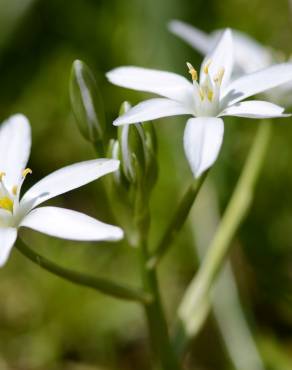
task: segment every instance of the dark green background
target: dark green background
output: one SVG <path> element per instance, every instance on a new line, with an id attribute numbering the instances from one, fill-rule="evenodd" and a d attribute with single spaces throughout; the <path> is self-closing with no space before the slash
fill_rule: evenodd
<path id="1" fill-rule="evenodd" d="M 150 0 L 146 1 L 130 0 L 72 0 L 0 0 L 0 120 L 20 111 L 30 118 L 33 132 L 33 146 L 29 166 L 34 170 L 25 187 L 54 170 L 73 162 L 94 158 L 94 151 L 80 135 L 74 120 L 70 105 L 68 88 L 71 63 L 77 58 L 85 61 L 95 73 L 104 99 L 108 126 L 116 116 L 121 102 L 126 99 L 135 103 L 141 100 L 145 95 L 112 86 L 105 81 L 104 73 L 114 67 L 121 65 L 136 65 L 173 71 L 188 76 L 185 61 L 199 64 L 202 57 L 167 31 L 167 22 L 174 18 L 184 20 L 206 31 L 229 26 L 246 32 L 260 41 L 282 51 L 288 56 L 292 50 L 292 13 L 286 0 L 207 0 Z M 135 304 L 124 303 L 72 285 L 48 274 L 26 260 L 15 249 L 8 263 L 0 272 L 0 370 L 54 370 L 149 369 L 147 335 L 142 310 Z M 263 172 L 258 185 L 254 204 L 236 239 L 233 256 L 243 307 L 268 369 L 287 370 L 292 368 L 291 252 L 292 248 L 292 119 L 275 120 L 273 134 Z M 138 285 L 139 279 L 136 251 L 120 242 L 116 245 L 100 245 L 66 242 L 29 231 L 23 231 L 22 235 L 33 248 L 63 265 L 83 271 Z M 182 137 L 185 119 L 181 117 L 155 121 L 158 136 L 160 177 L 151 202 L 153 221 L 151 240 L 156 241 L 176 203 L 192 178 L 182 150 Z M 210 175 L 218 190 L 222 212 L 238 177 L 259 122 L 254 120 L 226 119 L 226 133 L 224 145 L 219 158 Z M 192 250 L 192 238 L 185 227 L 174 247 L 160 269 L 161 286 L 170 321 L 174 320 L 175 308 L 184 288 L 194 273 L 196 265 Z M 201 336 L 192 345 L 194 355 L 189 362 L 189 369 L 216 370 L 233 369 L 213 323 L 210 319 Z M 85 212 L 110 223 L 98 184 L 93 184 L 54 200 L 55 204 Z"/>

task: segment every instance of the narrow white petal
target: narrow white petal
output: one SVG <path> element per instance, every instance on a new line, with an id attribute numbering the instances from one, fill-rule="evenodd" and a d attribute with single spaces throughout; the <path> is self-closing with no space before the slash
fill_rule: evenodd
<path id="1" fill-rule="evenodd" d="M 265 92 L 265 95 L 268 100 L 277 102 L 286 107 L 290 107 L 291 106 L 292 98 L 292 80 L 288 82 L 273 89 L 271 89 Z"/>
<path id="2" fill-rule="evenodd" d="M 161 98 L 157 98 L 153 99 L 147 100 L 138 104 L 125 113 L 124 115 L 119 117 L 114 121 L 114 125 L 118 125 L 134 123 L 143 122 L 159 118 L 177 115 L 192 114 L 192 110 L 175 101 L 169 99 Z"/>
<path id="3" fill-rule="evenodd" d="M 26 117 L 20 114 L 18 114 L 11 117 L 0 126 L 0 172 L 6 172 L 5 181 L 8 186 L 17 185 L 20 180 L 22 172 L 26 165 L 30 154 L 31 142 L 31 132 L 30 125 Z"/>
<path id="4" fill-rule="evenodd" d="M 230 29 L 226 29 L 223 33 L 215 47 L 211 52 L 207 54 L 202 64 L 201 73 L 202 74 L 204 73 L 203 70 L 206 63 L 210 62 L 209 67 L 209 74 L 212 79 L 215 79 L 220 69 L 224 68 L 224 75 L 222 81 L 222 86 L 226 85 L 230 78 L 233 69 L 234 49 L 232 38 L 232 34 Z"/>
<path id="5" fill-rule="evenodd" d="M 233 42 L 234 46 L 234 60 L 237 77 L 238 76 L 244 73 L 251 73 L 269 66 L 273 63 L 273 56 L 269 49 L 244 33 L 237 30 L 232 29 Z M 224 31 L 221 29 L 208 34 L 186 23 L 176 20 L 174 20 L 169 23 L 168 27 L 171 32 L 186 42 L 203 55 L 205 55 L 212 50 L 222 35 Z"/>
<path id="6" fill-rule="evenodd" d="M 171 20 L 168 25 L 169 30 L 174 34 L 179 37 L 201 53 L 201 54 L 205 55 L 211 51 L 214 46 L 214 37 L 210 36 L 206 33 L 184 22 L 177 20 Z"/>
<path id="7" fill-rule="evenodd" d="M 119 67 L 107 73 L 106 75 L 109 81 L 114 84 L 119 86 L 136 90 L 154 93 L 162 96 L 182 102 L 191 100 L 193 93 L 193 87 L 191 82 L 186 79 L 186 78 L 174 73 L 157 70 L 129 66 L 131 67 Z"/>
<path id="8" fill-rule="evenodd" d="M 246 101 L 238 103 L 227 108 L 218 116 L 233 116 L 253 118 L 265 118 L 280 117 L 284 117 L 288 115 L 283 114 L 284 108 L 269 102 L 263 101 L 259 101 L 253 100 L 255 101 Z"/>
<path id="9" fill-rule="evenodd" d="M 17 236 L 17 230 L 14 228 L 9 227 L 7 228 L 0 228 L 0 267 L 2 267 L 6 262 L 10 254 L 12 248 L 16 240 Z"/>
<path id="10" fill-rule="evenodd" d="M 273 59 L 272 54 L 269 49 L 259 43 L 255 40 L 244 33 L 236 30 L 232 30 L 234 46 L 234 50 L 235 54 L 234 56 L 235 62 L 242 72 L 247 73 L 251 73 L 264 68 L 269 67 L 273 63 Z"/>
<path id="11" fill-rule="evenodd" d="M 272 88 L 279 86 L 287 82 L 292 81 L 292 63 L 284 63 L 282 64 L 278 64 L 246 75 L 239 78 L 227 86 L 222 96 L 222 107 L 229 106 L 246 98 L 265 91 Z"/>
<path id="12" fill-rule="evenodd" d="M 32 210 L 22 221 L 20 226 L 30 228 L 46 234 L 60 238 L 71 240 L 88 241 L 116 241 L 123 238 L 123 231 L 118 227 L 104 223 L 82 213 L 62 208 L 52 207 L 42 207 Z"/>
<path id="13" fill-rule="evenodd" d="M 192 118 L 188 120 L 184 133 L 184 150 L 192 171 L 195 178 L 197 178 L 213 164 L 217 158 L 222 144 L 224 131 L 224 124 L 222 119 L 211 117 L 200 117 L 198 118 Z"/>
<path id="14" fill-rule="evenodd" d="M 52 173 L 41 180 L 26 192 L 21 201 L 21 207 L 28 208 L 32 208 L 56 196 L 67 192 L 82 186 L 99 178 L 100 177 L 117 170 L 119 166 L 119 161 L 108 159 L 96 159 L 82 162 L 67 166 Z"/>

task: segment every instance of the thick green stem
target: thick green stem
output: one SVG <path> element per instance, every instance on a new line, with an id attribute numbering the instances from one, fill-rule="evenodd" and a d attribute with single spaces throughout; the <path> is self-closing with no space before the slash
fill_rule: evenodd
<path id="1" fill-rule="evenodd" d="M 147 263 L 149 256 L 147 241 L 148 237 L 149 219 L 149 215 L 147 206 L 142 198 L 138 202 L 138 206 L 136 212 L 136 223 L 139 236 L 138 249 L 139 247 L 141 266 L 141 273 L 145 292 L 152 296 L 152 300 L 149 304 L 145 304 L 144 307 L 147 320 L 152 351 L 155 363 L 159 370 L 180 370 L 180 366 L 172 348 L 169 336 L 167 324 L 164 312 L 162 306 L 157 277 L 156 269 L 148 269 Z"/>
<path id="2" fill-rule="evenodd" d="M 83 274 L 72 270 L 67 269 L 57 265 L 46 258 L 38 254 L 27 246 L 19 239 L 17 240 L 16 247 L 24 256 L 42 268 L 57 276 L 76 284 L 94 289 L 102 293 L 118 298 L 126 300 L 135 301 L 142 303 L 145 305 L 150 304 L 152 298 L 150 294 L 127 286 L 117 284 L 108 280 Z"/>
<path id="3" fill-rule="evenodd" d="M 203 175 L 196 180 L 191 183 L 179 204 L 178 208 L 169 223 L 158 245 L 155 250 L 154 254 L 149 258 L 147 265 L 149 269 L 154 268 L 160 261 L 170 247 L 179 232 L 184 224 L 187 218 L 193 204 L 206 177 L 209 171 L 206 171 Z"/>
<path id="4" fill-rule="evenodd" d="M 260 125 L 257 134 L 245 165 L 234 192 L 228 205 L 216 234 L 209 248 L 206 256 L 200 268 L 198 273 L 191 282 L 182 300 L 179 310 L 179 317 L 180 321 L 178 329 L 178 336 L 184 341 L 191 337 L 193 331 L 196 328 L 198 315 L 203 312 L 207 301 L 209 300 L 209 293 L 216 278 L 218 273 L 223 266 L 233 238 L 240 224 L 244 218 L 251 204 L 253 198 L 254 188 L 260 172 L 271 134 L 271 126 L 269 122 L 265 122 Z M 182 342 L 178 347 L 183 348 Z"/>

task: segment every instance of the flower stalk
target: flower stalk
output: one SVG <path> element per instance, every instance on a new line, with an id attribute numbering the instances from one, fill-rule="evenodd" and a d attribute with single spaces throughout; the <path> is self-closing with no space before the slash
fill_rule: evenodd
<path id="1" fill-rule="evenodd" d="M 150 221 L 147 205 L 144 204 L 143 199 L 143 192 L 139 191 L 135 213 L 136 213 L 135 221 L 138 233 L 138 246 L 140 254 L 141 275 L 145 291 L 152 296 L 152 301 L 148 304 L 144 305 L 145 312 L 149 329 L 150 341 L 155 365 L 161 370 L 179 370 L 181 369 L 171 344 L 168 331 L 167 323 L 163 309 L 158 285 L 156 269 L 148 269 L 147 262 L 149 258 L 148 241 L 148 233 Z"/>
<path id="2" fill-rule="evenodd" d="M 204 311 L 204 307 L 209 298 L 209 293 L 218 274 L 225 262 L 226 256 L 230 250 L 231 242 L 237 230 L 247 213 L 251 205 L 255 186 L 261 170 L 271 134 L 271 125 L 268 121 L 262 123 L 258 130 L 257 134 L 245 165 L 234 192 L 228 205 L 216 234 L 209 248 L 205 258 L 198 272 L 189 285 L 183 298 L 178 312 L 179 318 L 179 323 L 177 331 L 177 338 L 176 342 L 178 351 L 181 352 L 188 340 L 192 336 L 198 325 L 197 315 Z"/>
<path id="3" fill-rule="evenodd" d="M 101 293 L 109 295 L 116 298 L 143 303 L 144 305 L 148 305 L 153 300 L 150 294 L 138 289 L 115 283 L 103 278 L 96 277 L 81 273 L 59 266 L 46 258 L 35 252 L 30 248 L 19 238 L 15 246 L 21 254 L 40 267 L 50 272 L 55 275 L 73 283 L 79 285 L 94 289 Z"/>
<path id="4" fill-rule="evenodd" d="M 152 269 L 157 266 L 160 261 L 169 249 L 171 246 L 174 240 L 184 224 L 193 204 L 194 203 L 204 181 L 207 176 L 208 170 L 197 179 L 192 181 L 184 195 L 173 217 L 170 221 L 160 241 L 153 254 L 149 259 L 147 263 L 147 268 Z"/>

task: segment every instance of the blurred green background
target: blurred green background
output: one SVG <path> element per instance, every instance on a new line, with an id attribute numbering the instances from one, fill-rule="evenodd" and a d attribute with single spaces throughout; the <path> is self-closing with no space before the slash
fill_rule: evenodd
<path id="1" fill-rule="evenodd" d="M 85 61 L 94 71 L 104 98 L 108 126 L 116 116 L 121 102 L 126 99 L 136 103 L 146 95 L 115 87 L 106 82 L 104 73 L 114 67 L 121 65 L 136 65 L 168 70 L 187 75 L 185 61 L 199 64 L 202 57 L 167 31 L 167 22 L 174 18 L 186 21 L 206 31 L 229 26 L 248 33 L 260 41 L 282 51 L 288 56 L 292 50 L 292 13 L 287 0 L 207 0 L 147 0 L 76 0 L 72 1 L 52 0 L 0 0 L 0 120 L 20 111 L 30 118 L 33 134 L 32 156 L 29 164 L 33 172 L 24 186 L 31 184 L 52 171 L 73 162 L 94 158 L 94 151 L 80 135 L 71 110 L 68 89 L 71 64 L 77 58 Z M 55 277 L 35 266 L 14 250 L 8 263 L 0 272 L 0 370 L 99 370 L 103 369 L 142 370 L 150 368 L 146 329 L 142 310 L 138 305 L 121 302 L 87 289 L 74 286 Z M 287 370 L 292 369 L 292 170 L 292 118 L 275 121 L 272 139 L 252 209 L 237 235 L 231 257 L 235 270 L 243 309 L 266 368 L 272 370 Z M 121 243 L 114 245 L 101 245 L 73 243 L 52 238 L 29 231 L 23 231 L 22 235 L 31 247 L 62 265 L 136 285 L 140 284 L 136 251 Z M 158 137 L 160 176 L 151 201 L 152 218 L 151 241 L 157 241 L 174 206 L 191 180 L 191 175 L 183 153 L 182 140 L 185 118 L 171 118 L 154 122 Z M 240 119 L 227 119 L 225 142 L 219 158 L 210 175 L 218 194 L 220 208 L 223 212 L 238 177 L 259 122 Z M 195 272 L 197 264 L 193 246 L 192 225 L 184 228 L 171 251 L 159 269 L 162 291 L 170 322 L 174 321 L 176 307 L 184 288 Z M 185 362 L 188 369 L 213 370 L 234 369 L 215 322 L 211 316 L 196 342 L 191 343 L 191 352 Z M 98 182 L 86 187 L 54 200 L 55 204 L 85 212 L 111 223 Z"/>

